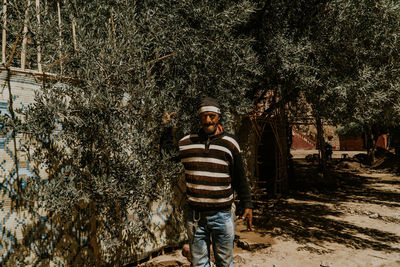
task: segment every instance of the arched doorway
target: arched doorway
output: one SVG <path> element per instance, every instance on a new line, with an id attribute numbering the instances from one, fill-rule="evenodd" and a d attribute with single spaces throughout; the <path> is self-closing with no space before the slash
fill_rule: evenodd
<path id="1" fill-rule="evenodd" d="M 256 147 L 257 151 L 257 155 L 256 176 L 258 179 L 258 184 L 260 188 L 265 188 L 267 193 L 267 197 L 272 196 L 276 193 L 274 191 L 275 185 L 276 169 L 277 165 L 276 152 L 277 148 L 276 139 L 270 124 L 266 123 L 261 134 L 259 143 Z"/>
<path id="2" fill-rule="evenodd" d="M 286 190 L 288 174 L 287 158 L 288 154 L 287 149 L 288 146 L 287 129 L 285 121 L 274 118 L 268 118 L 252 117 L 250 116 L 243 119 L 241 125 L 238 135 L 240 145 L 243 151 L 243 156 L 245 163 L 246 173 L 253 190 L 253 195 L 256 200 L 264 201 L 265 199 L 280 196 Z"/>

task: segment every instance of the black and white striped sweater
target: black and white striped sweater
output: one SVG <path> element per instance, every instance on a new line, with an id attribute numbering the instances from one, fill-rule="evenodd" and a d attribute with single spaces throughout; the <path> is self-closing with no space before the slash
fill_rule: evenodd
<path id="1" fill-rule="evenodd" d="M 186 136 L 179 141 L 179 152 L 181 161 L 184 165 L 186 178 L 186 191 L 188 203 L 193 209 L 203 211 L 214 211 L 230 209 L 233 202 L 233 191 L 236 191 L 241 202 L 242 208 L 252 208 L 250 191 L 243 167 L 243 162 L 241 157 L 239 144 L 233 136 L 225 133 L 209 136 L 201 130 L 198 134 L 194 134 Z"/>

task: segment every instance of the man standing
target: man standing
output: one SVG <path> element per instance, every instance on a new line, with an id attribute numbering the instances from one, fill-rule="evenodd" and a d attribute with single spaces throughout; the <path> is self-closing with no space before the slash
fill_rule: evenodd
<path id="1" fill-rule="evenodd" d="M 240 200 L 240 204 L 244 210 L 243 219 L 247 219 L 248 227 L 251 231 L 252 223 L 252 208 L 251 197 L 243 166 L 239 145 L 233 136 L 224 132 L 219 122 L 221 112 L 217 100 L 207 97 L 202 100 L 199 112 L 201 127 L 199 133 L 186 136 L 179 141 L 179 152 L 181 161 L 184 165 L 186 178 L 186 198 L 188 206 L 186 212 L 186 225 L 188 233 L 192 266 L 209 266 L 210 244 L 212 244 L 217 267 L 233 266 L 234 217 L 232 213 L 233 191 L 237 192 Z"/>

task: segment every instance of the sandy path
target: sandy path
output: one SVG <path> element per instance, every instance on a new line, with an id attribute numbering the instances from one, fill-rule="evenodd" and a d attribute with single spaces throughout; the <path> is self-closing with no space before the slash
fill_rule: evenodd
<path id="1" fill-rule="evenodd" d="M 329 178 L 322 178 L 317 172 L 316 167 L 304 161 L 298 158 L 295 163 L 297 188 L 286 197 L 278 200 L 269 200 L 266 208 L 259 207 L 255 212 L 257 216 L 254 221 L 256 228 L 254 233 L 246 233 L 241 222 L 237 222 L 237 236 L 259 243 L 268 244 L 267 248 L 250 251 L 235 247 L 235 266 L 258 266 L 262 267 L 301 266 L 331 267 L 338 266 L 400 266 L 400 177 L 389 173 L 362 168 L 356 163 L 351 163 L 344 165 L 337 164 L 331 169 Z M 175 261 L 169 265 L 161 265 L 162 257 L 158 257 L 144 266 L 187 266 L 187 261 L 181 256 L 180 251 L 175 251 L 172 257 Z"/>
<path id="2" fill-rule="evenodd" d="M 302 161 L 297 164 L 298 177 L 296 182 L 301 185 L 299 189 L 288 197 L 277 202 L 262 221 L 268 221 L 267 225 L 263 228 L 267 235 L 273 238 L 273 244 L 268 248 L 251 252 L 238 249 L 236 255 L 242 258 L 242 263 L 236 266 L 363 266 L 400 266 L 400 177 L 387 173 L 383 173 L 361 168 L 356 164 L 347 165 L 345 170 L 339 168 L 332 171 L 332 177 L 324 183 L 317 179 L 318 175 L 314 175 L 316 170 L 310 165 Z"/>

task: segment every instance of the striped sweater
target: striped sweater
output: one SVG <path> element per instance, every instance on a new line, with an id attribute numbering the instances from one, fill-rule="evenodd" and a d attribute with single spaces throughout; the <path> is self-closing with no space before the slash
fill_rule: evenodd
<path id="1" fill-rule="evenodd" d="M 251 197 L 248 184 L 245 175 L 239 145 L 233 136 L 225 133 L 209 136 L 201 130 L 198 134 L 194 134 L 186 136 L 179 141 L 179 152 L 181 161 L 184 165 L 185 169 L 187 202 L 193 209 L 202 211 L 203 210 L 214 211 L 230 209 L 233 200 L 233 191 L 237 192 L 243 208 L 252 208 Z"/>

